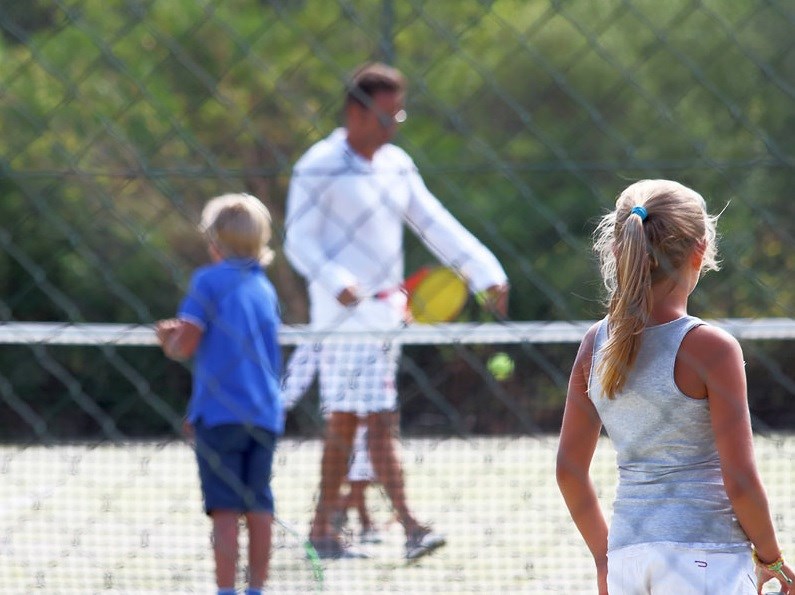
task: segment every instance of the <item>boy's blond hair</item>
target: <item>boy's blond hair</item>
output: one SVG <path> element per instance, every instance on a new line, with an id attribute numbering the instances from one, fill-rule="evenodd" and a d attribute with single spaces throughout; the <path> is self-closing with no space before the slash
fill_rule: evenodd
<path id="1" fill-rule="evenodd" d="M 223 258 L 246 258 L 257 259 L 264 267 L 273 260 L 273 252 L 268 246 L 272 234 L 270 212 L 255 196 L 243 193 L 230 193 L 213 198 L 204 207 L 199 228 Z"/>

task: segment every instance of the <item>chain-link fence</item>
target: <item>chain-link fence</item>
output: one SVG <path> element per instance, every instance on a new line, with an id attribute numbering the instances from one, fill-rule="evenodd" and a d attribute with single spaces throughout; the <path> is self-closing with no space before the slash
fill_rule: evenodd
<path id="1" fill-rule="evenodd" d="M 512 283 L 508 318 L 513 321 L 571 322 L 602 317 L 602 287 L 590 247 L 595 221 L 631 181 L 642 178 L 674 178 L 700 191 L 719 218 L 721 271 L 705 277 L 691 299 L 692 313 L 708 319 L 792 319 L 795 300 L 795 220 L 792 200 L 795 145 L 795 9 L 783 0 L 709 0 L 576 2 L 456 1 L 61 0 L 20 2 L 0 1 L 0 192 L 0 321 L 147 325 L 174 314 L 194 269 L 208 261 L 196 224 L 206 199 L 227 192 L 249 192 L 264 201 L 273 216 L 275 260 L 269 269 L 286 325 L 304 324 L 310 316 L 306 285 L 283 250 L 288 188 L 298 158 L 343 122 L 344 82 L 357 65 L 373 59 L 396 65 L 407 78 L 406 113 L 395 140 L 411 157 L 428 188 L 499 260 Z M 0 493 L 8 505 L 2 521 L 0 593 L 157 592 L 211 588 L 209 551 L 201 518 L 181 504 L 200 500 L 193 467 L 173 471 L 185 455 L 157 441 L 176 439 L 191 387 L 189 369 L 165 359 L 158 349 L 112 342 L 88 346 L 33 340 L 0 349 L 0 436 L 7 442 L 0 471 L 8 480 Z M 329 589 L 477 592 L 591 591 L 591 566 L 575 533 L 565 557 L 583 563 L 574 577 L 561 579 L 559 536 L 572 528 L 556 494 L 547 494 L 554 433 L 558 430 L 576 341 L 538 342 L 516 330 L 504 343 L 463 341 L 440 332 L 438 344 L 404 345 L 397 376 L 404 434 L 411 437 L 406 473 L 423 505 L 447 528 L 451 551 L 417 569 L 356 562 L 355 573 L 332 569 Z M 744 340 L 753 423 L 760 436 L 791 428 L 795 375 L 786 320 L 752 340 Z M 308 522 L 320 461 L 317 440 L 323 426 L 315 384 L 287 422 L 288 445 L 274 482 L 295 522 Z M 763 443 L 777 461 L 774 508 L 785 517 L 792 502 L 788 484 L 790 439 Z M 405 272 L 436 262 L 435 252 L 407 230 Z M 493 322 L 473 297 L 455 321 L 490 328 Z M 515 367 L 504 379 L 486 364 L 495 353 L 505 351 Z M 126 476 L 101 482 L 114 464 L 89 472 L 81 462 L 112 459 Z M 286 481 L 297 456 L 310 486 Z M 477 539 L 451 535 L 467 515 Z M 512 489 L 489 509 L 487 495 L 501 491 L 504 479 Z M 68 577 L 76 557 L 87 561 L 78 581 Z M 173 490 L 159 491 L 170 473 L 181 477 Z M 444 458 L 457 450 L 469 453 L 469 463 Z M 506 545 L 505 528 L 523 536 Z M 176 554 L 164 545 L 179 532 Z M 104 539 L 125 545 L 104 549 Z M 169 518 L 181 519 L 170 535 Z"/>

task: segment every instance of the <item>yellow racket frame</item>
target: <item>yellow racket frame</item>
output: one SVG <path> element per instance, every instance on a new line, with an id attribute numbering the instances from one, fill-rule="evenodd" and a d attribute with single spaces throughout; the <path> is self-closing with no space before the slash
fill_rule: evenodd
<path id="1" fill-rule="evenodd" d="M 414 322 L 422 324 L 431 324 L 451 321 L 459 315 L 468 300 L 468 289 L 465 281 L 452 270 L 445 267 L 433 267 L 427 269 L 408 291 L 408 308 Z"/>

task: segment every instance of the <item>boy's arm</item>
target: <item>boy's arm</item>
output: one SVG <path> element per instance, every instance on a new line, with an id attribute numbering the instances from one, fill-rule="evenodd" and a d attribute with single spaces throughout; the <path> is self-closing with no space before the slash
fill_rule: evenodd
<path id="1" fill-rule="evenodd" d="M 155 329 L 157 337 L 166 356 L 177 361 L 188 359 L 192 357 L 198 347 L 203 333 L 203 329 L 196 325 L 185 320 L 177 319 L 160 320 L 156 325 Z"/>

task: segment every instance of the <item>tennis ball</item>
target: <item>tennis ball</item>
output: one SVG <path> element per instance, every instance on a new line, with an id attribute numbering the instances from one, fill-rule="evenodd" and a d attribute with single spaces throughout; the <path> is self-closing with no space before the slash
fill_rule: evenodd
<path id="1" fill-rule="evenodd" d="M 504 381 L 511 377 L 514 371 L 515 364 L 512 358 L 505 352 L 497 352 L 488 359 L 487 364 L 487 368 L 494 378 L 498 381 Z"/>

